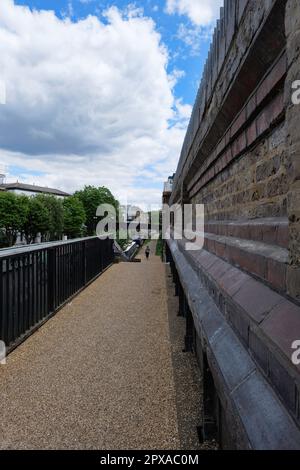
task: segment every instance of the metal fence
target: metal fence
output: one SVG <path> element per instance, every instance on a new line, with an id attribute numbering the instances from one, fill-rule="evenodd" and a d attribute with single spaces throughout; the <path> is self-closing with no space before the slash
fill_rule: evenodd
<path id="1" fill-rule="evenodd" d="M 0 251 L 0 339 L 4 341 L 8 349 L 21 341 L 68 301 L 73 296 L 105 270 L 114 261 L 113 240 L 100 240 L 96 237 L 68 241 L 36 245 Z"/>

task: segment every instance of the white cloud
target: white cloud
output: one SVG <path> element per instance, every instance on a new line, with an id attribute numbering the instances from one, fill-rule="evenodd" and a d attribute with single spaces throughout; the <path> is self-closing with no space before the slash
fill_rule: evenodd
<path id="1" fill-rule="evenodd" d="M 190 55 L 195 56 L 200 54 L 203 41 L 207 41 L 211 39 L 213 35 L 214 29 L 213 23 L 209 26 L 204 27 L 195 25 L 188 25 L 181 23 L 178 28 L 177 37 L 184 42 L 184 44 L 190 48 Z"/>
<path id="2" fill-rule="evenodd" d="M 191 116 L 192 111 L 192 107 L 190 105 L 182 103 L 182 100 L 176 100 L 176 108 L 178 111 L 178 115 L 182 117 L 182 119 L 189 120 Z"/>
<path id="3" fill-rule="evenodd" d="M 5 105 L 6 103 L 6 85 L 4 81 L 0 79 L 0 105 Z"/>
<path id="4" fill-rule="evenodd" d="M 215 20 L 219 17 L 220 12 L 220 8 L 223 4 L 223 0 L 167 0 L 166 10 L 169 14 L 173 14 L 186 15 L 190 20 L 194 24 L 198 26 L 208 26 Z"/>
<path id="5" fill-rule="evenodd" d="M 106 185 L 119 197 L 125 198 L 126 193 L 132 202 L 151 202 L 152 197 L 159 203 L 161 193 L 152 182 L 162 182 L 176 167 L 188 119 L 190 108 L 174 98 L 173 87 L 182 74 L 176 70 L 170 77 L 167 72 L 168 52 L 164 46 L 152 20 L 132 11 L 124 17 L 115 7 L 108 10 L 104 22 L 93 16 L 77 22 L 58 19 L 52 11 L 32 11 L 26 7 L 16 6 L 12 0 L 1 0 L 0 19 L 0 69 L 6 84 L 7 105 L 0 108 L 0 162 L 7 165 L 21 167 L 29 171 L 42 172 L 43 176 L 27 176 L 27 181 L 61 188 L 70 191 L 87 184 Z M 143 189 L 141 182 L 147 186 L 147 190 Z"/>

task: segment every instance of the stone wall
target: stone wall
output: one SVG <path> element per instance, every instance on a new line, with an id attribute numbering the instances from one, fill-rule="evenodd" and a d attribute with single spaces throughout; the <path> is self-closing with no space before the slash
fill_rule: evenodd
<path id="1" fill-rule="evenodd" d="M 192 315 L 196 332 L 195 349 L 207 359 L 220 402 L 221 412 L 214 415 L 223 416 L 224 423 L 218 423 L 221 428 L 225 423 L 235 423 L 240 432 L 223 441 L 242 448 L 277 448 L 279 436 L 272 428 L 272 414 L 281 416 L 281 424 L 290 440 L 283 443 L 286 448 L 300 447 L 300 437 L 292 438 L 295 422 L 300 427 L 300 369 L 291 362 L 293 341 L 300 339 L 300 108 L 291 103 L 293 81 L 300 79 L 300 3 L 296 0 L 226 0 L 221 12 L 177 168 L 170 204 L 191 202 L 205 204 L 205 243 L 202 252 L 185 253 L 182 242 L 169 241 L 170 256 L 182 305 L 188 305 L 186 313 Z M 222 362 L 222 348 L 209 339 L 218 333 L 219 321 L 228 337 L 228 343 L 224 344 L 223 354 L 240 368 L 240 376 Z M 265 398 L 265 405 L 258 411 L 246 406 L 256 397 L 257 401 Z M 258 443 L 251 419 L 259 421 L 263 430 Z M 244 369 L 234 354 L 242 354 L 252 371 Z M 228 381 L 234 382 L 235 400 L 228 389 Z M 273 403 L 271 396 L 274 391 L 279 401 Z M 265 390 L 265 397 L 259 397 L 259 390 Z M 225 426 L 230 435 L 233 425 Z M 277 407 L 280 401 L 284 408 Z"/>
<path id="2" fill-rule="evenodd" d="M 206 184 L 204 177 L 203 185 L 199 191 L 195 188 L 196 193 L 191 198 L 193 203 L 205 204 L 205 214 L 207 220 L 228 220 L 251 219 L 265 217 L 287 217 L 287 195 L 289 188 L 288 163 L 288 157 L 286 149 L 286 133 L 284 123 L 277 127 L 254 148 L 237 159 L 233 163 L 229 164 Z M 218 160 L 217 165 L 221 165 Z"/>
<path id="3" fill-rule="evenodd" d="M 300 125 L 299 121 L 300 109 L 300 105 L 296 106 L 291 103 L 291 91 L 293 81 L 300 79 L 300 3 L 296 0 L 290 0 L 287 2 L 286 19 L 287 48 L 288 72 L 285 89 L 285 103 L 287 108 L 286 115 L 287 137 L 287 145 L 291 183 L 288 195 L 288 206 L 287 210 L 289 219 L 289 249 L 290 265 L 288 269 L 288 277 L 289 293 L 294 296 L 300 298 Z"/>

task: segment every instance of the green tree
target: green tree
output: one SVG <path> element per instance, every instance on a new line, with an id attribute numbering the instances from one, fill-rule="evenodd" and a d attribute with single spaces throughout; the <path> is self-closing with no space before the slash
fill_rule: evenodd
<path id="1" fill-rule="evenodd" d="M 18 233 L 22 232 L 25 221 L 26 222 L 28 210 L 28 198 L 25 196 L 19 196 L 13 193 L 9 192 L 0 192 L 0 226 L 7 242 L 8 246 L 12 246 L 16 241 Z"/>
<path id="2" fill-rule="evenodd" d="M 105 187 L 101 187 L 97 188 L 93 186 L 86 186 L 83 190 L 75 192 L 75 196 L 79 198 L 83 205 L 86 214 L 86 218 L 87 234 L 90 236 L 94 235 L 96 231 L 97 222 L 96 213 L 98 207 L 102 204 L 110 204 L 118 210 L 119 204 L 109 189 Z"/>
<path id="3" fill-rule="evenodd" d="M 47 239 L 51 241 L 53 240 L 57 240 L 61 239 L 63 234 L 64 228 L 64 214 L 63 201 L 51 195 L 42 194 L 37 196 L 37 197 L 43 204 L 47 209 L 49 214 L 48 227 Z"/>
<path id="4" fill-rule="evenodd" d="M 25 222 L 23 226 L 23 232 L 25 236 L 27 243 L 29 244 L 35 241 L 36 238 L 39 233 L 41 234 L 42 238 L 45 238 L 49 230 L 49 225 L 50 213 L 42 198 L 39 196 L 33 196 L 28 199 L 28 206 L 27 217 Z"/>
<path id="5" fill-rule="evenodd" d="M 67 198 L 63 201 L 64 215 L 64 231 L 66 235 L 70 238 L 74 238 L 82 236 L 83 229 L 86 219 L 86 215 L 83 204 L 77 196 L 72 196 Z"/>

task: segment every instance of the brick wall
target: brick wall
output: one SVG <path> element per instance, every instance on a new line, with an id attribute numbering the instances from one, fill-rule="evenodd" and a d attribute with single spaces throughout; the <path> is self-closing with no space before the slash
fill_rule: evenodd
<path id="1" fill-rule="evenodd" d="M 178 292 L 185 297 L 191 311 L 198 336 L 197 350 L 200 355 L 199 343 L 208 361 L 222 409 L 221 414 L 226 422 L 236 423 L 237 433 L 228 439 L 238 448 L 300 448 L 300 369 L 291 362 L 292 342 L 300 339 L 300 107 L 291 103 L 292 82 L 300 79 L 300 2 L 296 0 L 226 0 L 218 23 L 182 150 L 169 203 L 194 203 L 205 204 L 205 248 L 199 252 L 184 252 L 184 242 L 172 240 L 168 242 L 173 265 L 177 272 Z M 223 330 L 222 346 L 214 339 Z M 285 442 L 281 441 L 277 426 L 281 427 L 281 435 L 285 434 Z M 257 410 L 250 407 L 251 399 L 257 405 Z M 235 384 L 227 394 L 228 382 Z M 273 390 L 279 401 L 273 402 Z M 238 360 L 244 356 L 244 365 Z"/>
<path id="2" fill-rule="evenodd" d="M 193 203 L 205 204 L 205 212 L 207 220 L 235 220 L 248 218 L 273 217 L 282 217 L 287 216 L 287 194 L 289 190 L 288 161 L 285 142 L 286 138 L 285 125 L 281 124 L 253 148 L 228 165 L 199 190 L 191 199 Z"/>
<path id="3" fill-rule="evenodd" d="M 290 191 L 296 176 L 291 169 L 293 156 L 287 142 L 291 137 L 287 120 L 292 112 L 287 106 L 286 89 L 290 68 L 286 32 L 288 7 L 285 0 L 271 0 L 260 2 L 253 0 L 241 2 L 232 0 L 225 2 L 217 28 L 183 147 L 175 179 L 171 202 L 179 202 L 184 192 L 186 202 L 205 204 L 206 226 L 214 221 L 227 222 L 236 221 L 235 239 L 247 239 L 253 242 L 253 252 L 260 252 L 264 258 L 260 263 L 256 254 L 244 253 L 239 245 L 240 256 L 225 256 L 228 260 L 264 280 L 277 290 L 287 293 L 297 298 L 298 294 L 295 285 L 298 281 L 298 270 L 295 265 L 299 262 L 298 218 L 290 214 L 299 199 Z M 284 238 L 289 237 L 289 253 L 287 244 L 279 260 L 269 255 L 276 233 L 285 230 Z M 258 240 L 252 235 L 261 230 L 261 219 L 268 219 L 265 227 L 266 233 L 274 232 L 268 239 Z M 244 220 L 252 220 L 252 229 L 245 235 Z M 224 239 L 218 253 L 228 251 L 228 240 Z M 271 265 L 277 268 L 278 275 L 271 274 Z M 266 245 L 263 253 L 263 247 L 257 245 L 256 241 L 263 241 Z M 216 253 L 211 240 L 205 243 Z"/>
<path id="4" fill-rule="evenodd" d="M 295 297 L 300 297 L 300 127 L 299 123 L 300 107 L 291 104 L 291 93 L 292 81 L 300 79 L 300 3 L 296 0 L 290 0 L 287 2 L 286 19 L 287 47 L 288 69 L 288 74 L 285 89 L 285 101 L 287 108 L 286 116 L 288 157 L 291 183 L 289 188 L 288 201 L 289 233 L 289 250 L 290 264 L 288 270 L 288 287 L 289 293 Z"/>

